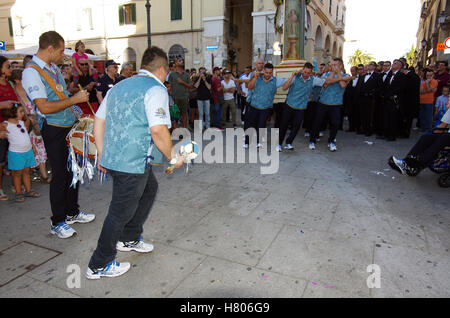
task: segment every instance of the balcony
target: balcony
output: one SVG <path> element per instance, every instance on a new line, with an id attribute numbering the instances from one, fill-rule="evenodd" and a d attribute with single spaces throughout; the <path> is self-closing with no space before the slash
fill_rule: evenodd
<path id="1" fill-rule="evenodd" d="M 335 34 L 339 36 L 344 34 L 345 32 L 345 25 L 343 21 L 341 20 L 337 20 L 335 24 L 335 28 L 334 30 Z"/>

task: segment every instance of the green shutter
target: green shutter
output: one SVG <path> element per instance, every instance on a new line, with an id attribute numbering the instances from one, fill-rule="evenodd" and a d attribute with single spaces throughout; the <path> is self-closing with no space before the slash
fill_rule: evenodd
<path id="1" fill-rule="evenodd" d="M 13 31 L 12 18 L 10 17 L 8 18 L 9 30 L 10 36 L 13 37 L 14 35 Z"/>
<path id="2" fill-rule="evenodd" d="M 119 25 L 122 26 L 124 25 L 124 9 L 122 4 L 120 7 L 119 5 Z"/>
<path id="3" fill-rule="evenodd" d="M 171 20 L 178 20 L 182 19 L 182 1 L 180 0 L 171 0 Z"/>
<path id="4" fill-rule="evenodd" d="M 132 14 L 132 24 L 135 25 L 136 25 L 136 4 L 134 3 L 131 4 Z"/>

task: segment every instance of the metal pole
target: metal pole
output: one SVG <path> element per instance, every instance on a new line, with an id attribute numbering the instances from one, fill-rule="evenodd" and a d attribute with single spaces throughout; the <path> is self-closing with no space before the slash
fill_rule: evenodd
<path id="1" fill-rule="evenodd" d="M 147 12 L 147 33 L 148 43 L 148 47 L 151 47 L 151 27 L 150 14 L 150 10 L 151 6 L 149 0 L 147 0 L 145 5 Z"/>

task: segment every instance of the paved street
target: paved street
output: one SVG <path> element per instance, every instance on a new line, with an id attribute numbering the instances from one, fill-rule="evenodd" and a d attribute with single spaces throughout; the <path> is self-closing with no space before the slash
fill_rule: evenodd
<path id="1" fill-rule="evenodd" d="M 90 281 L 84 278 L 87 264 L 96 244 L 111 196 L 111 182 L 103 186 L 95 182 L 79 191 L 81 208 L 97 215 L 94 223 L 72 226 L 78 231 L 78 236 L 63 240 L 50 235 L 48 186 L 34 182 L 35 189 L 43 194 L 41 199 L 27 199 L 25 203 L 0 202 L 0 286 L 0 297 L 283 297 L 291 298 L 312 297 L 450 297 L 450 226 L 449 191 L 438 187 L 436 175 L 427 170 L 416 178 L 403 177 L 386 165 L 389 155 L 404 156 L 419 136 L 415 131 L 412 138 L 391 143 L 353 134 L 338 132 L 338 152 L 332 153 L 327 150 L 324 137 L 314 152 L 308 150 L 306 137 L 297 137 L 294 152 L 280 154 L 280 169 L 276 175 L 260 175 L 259 164 L 195 164 L 188 174 L 178 170 L 171 178 L 165 175 L 162 168 L 154 169 L 160 184 L 157 199 L 145 227 L 144 238 L 156 246 L 151 254 L 118 253 L 118 261 L 130 261 L 133 269 L 119 278 Z M 377 264 L 381 271 L 381 288 L 369 289 L 366 282 L 370 274 L 365 270 L 369 264 Z M 73 277 L 71 264 L 78 265 L 81 270 L 80 287 L 72 288 Z M 6 177 L 4 184 L 11 195 L 10 178 Z"/>

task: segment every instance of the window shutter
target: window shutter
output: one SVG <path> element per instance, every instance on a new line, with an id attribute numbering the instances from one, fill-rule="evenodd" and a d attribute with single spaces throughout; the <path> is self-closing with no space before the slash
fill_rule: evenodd
<path id="1" fill-rule="evenodd" d="M 171 0 L 171 20 L 178 20 L 182 19 L 182 5 L 181 0 Z"/>
<path id="2" fill-rule="evenodd" d="M 132 5 L 131 3 L 132 15 L 132 24 L 135 25 L 136 25 L 136 5 L 134 2 Z"/>
<path id="3" fill-rule="evenodd" d="M 14 36 L 13 29 L 12 18 L 10 17 L 8 18 L 9 30 L 10 36 L 12 37 Z"/>
<path id="4" fill-rule="evenodd" d="M 124 9 L 122 4 L 120 7 L 119 5 L 119 25 L 122 26 L 124 25 Z"/>

